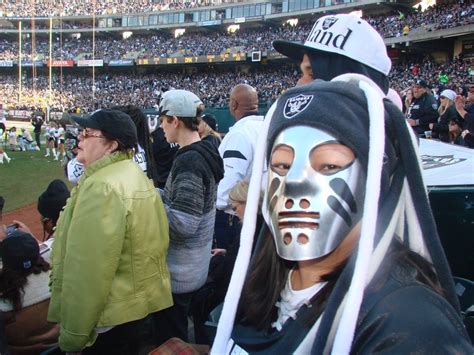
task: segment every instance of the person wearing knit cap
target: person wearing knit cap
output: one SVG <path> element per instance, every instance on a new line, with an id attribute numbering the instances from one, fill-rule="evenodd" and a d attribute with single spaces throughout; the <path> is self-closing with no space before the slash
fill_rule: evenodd
<path id="1" fill-rule="evenodd" d="M 2 317 L 5 321 L 5 330 L 8 347 L 12 354 L 36 354 L 53 346 L 57 343 L 59 332 L 59 325 L 47 322 L 47 313 L 51 294 L 49 288 L 50 264 L 40 255 L 39 242 L 19 223 L 16 229 L 5 236 L 4 230 L 0 230 L 0 240 L 4 239 L 0 244 L 0 256 L 2 260 L 2 269 L 0 273 L 0 310 Z"/>
<path id="2" fill-rule="evenodd" d="M 337 14 L 322 17 L 316 20 L 304 44 L 282 40 L 273 41 L 273 47 L 280 53 L 295 60 L 299 61 L 302 75 L 298 83 L 300 85 L 308 83 L 316 79 L 328 81 L 339 75 L 346 73 L 357 73 L 369 77 L 387 94 L 389 90 L 388 76 L 391 68 L 391 61 L 388 55 L 383 38 L 368 22 L 354 14 Z"/>
<path id="3" fill-rule="evenodd" d="M 212 354 L 244 353 L 328 353 L 337 354 L 360 353 L 472 353 L 473 348 L 462 324 L 457 296 L 431 213 L 417 155 L 416 137 L 407 125 L 401 111 L 388 100 L 376 84 L 363 75 L 347 74 L 328 82 L 317 81 L 286 91 L 266 118 L 257 150 L 248 196 L 239 252 L 212 348 Z M 267 227 L 261 232 L 252 261 L 250 257 L 264 162 L 268 162 L 268 178 L 264 184 L 265 194 L 262 208 Z"/>
<path id="4" fill-rule="evenodd" d="M 428 127 L 432 130 L 432 134 L 434 138 L 438 138 L 444 142 L 450 142 L 449 133 L 449 122 L 452 120 L 463 119 L 456 110 L 455 103 L 456 94 L 453 90 L 447 89 L 441 92 L 440 97 L 440 105 L 438 109 L 439 117 L 436 123 L 430 123 Z"/>
<path id="5" fill-rule="evenodd" d="M 52 235 L 60 213 L 66 204 L 66 202 L 70 195 L 67 185 L 63 181 L 56 179 L 50 183 L 45 191 L 39 196 L 37 206 L 38 212 L 40 213 L 44 232 L 43 241 L 49 239 Z"/>

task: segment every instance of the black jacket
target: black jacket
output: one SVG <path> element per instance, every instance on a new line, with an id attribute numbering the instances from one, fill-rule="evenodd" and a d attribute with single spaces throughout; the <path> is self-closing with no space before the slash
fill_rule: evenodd
<path id="1" fill-rule="evenodd" d="M 438 106 L 436 100 L 432 94 L 426 93 L 419 98 L 414 98 L 410 107 L 410 112 L 407 118 L 418 120 L 418 124 L 415 126 L 413 128 L 417 134 L 422 134 L 426 131 L 430 131 L 429 123 L 436 123 L 438 118 L 438 112 L 437 110 Z"/>
<path id="2" fill-rule="evenodd" d="M 473 354 L 473 349 L 460 316 L 446 300 L 426 285 L 417 280 L 418 272 L 413 266 L 398 260 L 393 253 L 384 258 L 383 265 L 365 291 L 358 319 L 350 354 L 371 354 L 375 353 L 392 354 L 454 354 Z M 296 350 L 313 326 L 315 322 L 306 322 L 313 317 L 309 314 L 319 307 L 313 304 L 310 308 L 302 305 L 294 320 L 290 318 L 284 325 L 282 331 L 258 331 L 254 328 L 243 325 L 236 325 L 231 338 L 249 353 L 271 354 L 292 353 Z M 323 350 L 313 346 L 311 354 L 321 354 Z"/>
<path id="3" fill-rule="evenodd" d="M 456 109 L 454 105 L 448 107 L 444 113 L 439 117 L 438 122 L 434 124 L 432 130 L 434 134 L 433 137 L 439 139 L 444 142 L 449 142 L 449 121 L 453 119 L 458 120 L 462 122 L 462 117 L 458 114 Z"/>

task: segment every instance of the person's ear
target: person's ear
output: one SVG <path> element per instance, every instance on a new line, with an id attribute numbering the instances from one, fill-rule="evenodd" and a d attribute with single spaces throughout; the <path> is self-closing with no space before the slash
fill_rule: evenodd
<path id="1" fill-rule="evenodd" d="M 114 140 L 113 141 L 109 141 L 109 148 L 106 150 L 108 150 L 110 154 L 111 153 L 117 150 L 119 146 L 118 142 Z"/>
<path id="2" fill-rule="evenodd" d="M 174 128 L 178 128 L 180 124 L 180 120 L 176 117 L 178 116 L 172 116 L 173 118 L 172 124 Z"/>
<path id="3" fill-rule="evenodd" d="M 237 100 L 233 99 L 231 99 L 230 102 L 230 106 L 232 110 L 233 111 L 235 112 L 237 110 L 238 104 Z"/>

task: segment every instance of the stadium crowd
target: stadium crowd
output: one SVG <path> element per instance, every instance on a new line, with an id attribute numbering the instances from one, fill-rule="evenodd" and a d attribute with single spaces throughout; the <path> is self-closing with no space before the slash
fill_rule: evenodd
<path id="1" fill-rule="evenodd" d="M 97 107 L 108 107 L 132 102 L 137 106 L 146 108 L 154 107 L 161 92 L 174 88 L 191 90 L 199 94 L 206 106 L 211 107 L 227 106 L 229 89 L 236 83 L 240 82 L 260 87 L 260 100 L 266 102 L 272 102 L 285 90 L 295 85 L 298 74 L 296 70 L 289 67 L 255 71 L 247 73 L 231 71 L 218 71 L 210 69 L 197 73 L 185 75 L 178 73 L 167 73 L 140 75 L 136 74 L 105 74 L 96 76 L 94 99 L 92 93 L 93 84 L 91 75 L 64 75 L 61 79 L 54 76 L 53 95 L 51 109 L 55 111 L 70 110 L 79 106 L 83 112 L 91 112 Z M 16 105 L 18 92 L 18 82 L 17 77 L 12 75 L 0 77 L 0 92 L 4 105 L 11 109 L 16 108 L 23 108 Z M 33 82 L 31 78 L 24 80 L 22 97 L 48 97 L 48 78 L 40 75 L 35 82 L 36 91 L 33 95 Z M 96 102 L 94 107 L 92 102 Z"/>
<path id="2" fill-rule="evenodd" d="M 454 1 L 449 3 L 437 4 L 428 8 L 422 12 L 420 10 L 405 14 L 399 11 L 375 17 L 369 17 L 365 19 L 373 26 L 385 37 L 399 37 L 413 30 L 426 30 L 431 31 L 467 25 L 474 23 L 474 16 L 473 5 L 470 1 L 462 2 Z"/>
<path id="3" fill-rule="evenodd" d="M 66 74 L 61 77 L 53 76 L 53 97 L 51 107 L 53 111 L 67 111 L 78 107 L 87 113 L 95 109 L 91 102 L 97 102 L 96 107 L 110 107 L 111 105 L 132 102 L 140 107 L 149 108 L 155 106 L 157 99 L 161 93 L 172 88 L 186 89 L 198 93 L 207 107 L 220 107 L 227 106 L 229 89 L 237 82 L 246 83 L 258 87 L 261 101 L 268 104 L 274 101 L 283 91 L 294 86 L 297 80 L 298 72 L 296 66 L 286 65 L 282 68 L 255 68 L 247 73 L 230 70 L 222 70 L 208 69 L 185 75 L 178 72 L 163 72 L 155 74 L 117 74 L 111 73 L 96 75 L 94 99 L 92 93 L 92 74 Z M 464 86 L 472 76 L 473 69 L 469 61 L 458 58 L 448 63 L 437 63 L 428 57 L 419 61 L 404 61 L 393 66 L 390 76 L 390 86 L 402 94 L 419 78 L 424 78 L 433 89 L 450 88 L 461 93 Z M 17 105 L 18 85 L 17 75 L 3 75 L 0 79 L 0 92 L 4 105 L 10 109 L 31 107 Z M 35 82 L 35 90 L 33 94 L 33 81 L 30 74 L 24 73 L 22 97 L 48 97 L 48 77 L 38 76 Z M 448 83 L 440 82 L 439 76 L 443 73 L 448 77 Z"/>
<path id="4" fill-rule="evenodd" d="M 230 3 L 234 1 L 230 0 L 187 0 L 183 1 L 175 0 L 136 0 L 124 2 L 113 0 L 107 0 L 105 1 L 99 1 L 95 2 L 95 14 L 99 15 L 114 14 L 123 14 L 138 13 L 155 12 L 207 6 L 211 6 L 215 4 Z M 15 16 L 22 16 L 26 13 L 38 16 L 69 16 L 92 15 L 94 8 L 90 1 L 65 1 L 55 2 L 44 0 L 34 2 L 34 10 L 30 2 L 4 2 L 0 7 L 0 11 L 3 15 L 8 17 Z"/>
<path id="5" fill-rule="evenodd" d="M 354 14 L 331 15 L 316 23 L 313 31 L 321 31 L 330 23 L 334 32 L 347 31 L 348 24 L 359 23 L 358 36 L 347 37 L 347 51 L 337 53 L 310 38 L 304 45 L 304 59 L 297 53 L 300 43 L 274 42 L 275 49 L 301 64 L 266 65 L 241 67 L 210 66 L 201 71 L 131 73 L 87 75 L 75 73 L 53 78 L 61 109 L 80 107 L 91 115 L 69 115 L 70 122 L 49 120 L 39 109 L 31 114 L 37 149 L 41 151 L 40 133 L 45 129 L 46 157 L 63 155 L 66 177 L 74 186 L 71 192 L 62 180 L 53 180 L 37 200 L 44 237 L 34 235 L 28 225 L 17 219 L 7 226 L 0 221 L 0 353 L 18 353 L 138 355 L 152 353 L 204 353 L 227 354 L 265 352 L 270 354 L 319 352 L 352 353 L 392 352 L 397 353 L 473 353 L 472 304 L 456 291 L 465 284 L 472 291 L 472 280 L 455 281 L 440 240 L 423 179 L 422 164 L 412 130 L 427 139 L 446 120 L 447 142 L 462 145 L 472 129 L 472 108 L 465 104 L 474 97 L 474 84 L 469 80 L 466 63 L 460 57 L 448 66 L 438 66 L 427 58 L 420 62 L 400 63 L 392 84 L 400 87 L 414 79 L 408 112 L 402 113 L 400 100 L 389 89 L 389 74 L 392 63 L 380 33 Z M 215 117 L 204 109 L 226 103 L 235 123 L 221 141 Z M 446 88 L 440 94 L 440 111 L 425 77 L 439 70 L 438 82 L 432 81 L 433 86 L 453 87 L 454 82 L 469 85 L 467 99 Z M 34 90 L 47 87 L 47 77 L 19 77 L 25 94 L 47 96 Z M 0 82 L 0 95 L 17 97 L 16 77 L 2 76 Z M 156 104 L 160 125 L 152 127 L 141 108 Z M 282 94 L 265 118 L 259 111 L 259 99 L 271 101 Z M 10 150 L 16 150 L 12 140 L 19 140 L 15 126 L 8 133 Z M 198 328 L 209 318 L 208 331 Z M 32 135 L 22 136 L 33 145 Z M 379 62 L 368 65 L 375 54 Z M 0 214 L 5 201 L 0 195 Z"/>
<path id="6" fill-rule="evenodd" d="M 303 21 L 294 27 L 287 25 L 277 27 L 249 28 L 230 33 L 224 30 L 219 30 L 203 32 L 187 32 L 182 36 L 175 38 L 170 33 L 158 33 L 151 35 L 137 35 L 124 40 L 97 37 L 95 41 L 95 57 L 107 60 L 123 58 L 126 54 L 133 58 L 173 57 L 180 56 L 197 56 L 230 52 L 248 52 L 254 50 L 273 51 L 271 44 L 273 40 L 282 39 L 297 41 L 303 41 L 312 27 L 312 21 Z M 429 31 L 466 25 L 474 23 L 474 15 L 473 6 L 469 1 L 461 4 L 444 4 L 436 5 L 423 12 L 417 11 L 405 15 L 399 12 L 392 14 L 366 18 L 384 37 L 398 37 L 413 31 Z M 53 41 L 53 59 L 72 59 L 81 54 L 92 55 L 92 38 L 75 39 L 64 36 L 61 38 L 57 36 Z M 15 60 L 18 56 L 18 42 L 11 42 L 7 40 L 0 40 L 0 60 Z M 49 55 L 49 41 L 36 38 L 35 45 L 35 58 L 40 59 L 47 59 Z M 31 38 L 23 41 L 22 54 L 24 59 L 31 59 L 32 51 L 32 43 Z"/>

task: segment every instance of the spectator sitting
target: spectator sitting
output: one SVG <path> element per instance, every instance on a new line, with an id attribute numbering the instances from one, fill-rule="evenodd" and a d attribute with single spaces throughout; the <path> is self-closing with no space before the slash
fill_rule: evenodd
<path id="1" fill-rule="evenodd" d="M 7 235 L 5 229 L 0 231 L 1 239 L 5 238 L 0 245 L 0 253 L 3 263 L 3 268 L 0 274 L 0 309 L 5 322 L 7 340 L 11 353 L 36 354 L 56 344 L 58 339 L 59 329 L 58 325 L 47 322 L 47 313 L 50 299 L 49 282 L 50 265 L 40 255 L 38 243 L 34 237 L 20 228 Z"/>
<path id="2" fill-rule="evenodd" d="M 39 196 L 37 206 L 38 211 L 40 214 L 43 227 L 43 240 L 49 247 L 52 243 L 54 230 L 61 211 L 66 204 L 66 202 L 70 195 L 69 191 L 65 183 L 62 180 L 56 179 L 50 182 L 46 190 Z"/>
<path id="3" fill-rule="evenodd" d="M 461 119 L 457 118 L 452 118 L 449 122 L 449 143 L 457 145 L 466 146 L 467 146 L 462 135 L 463 129 L 463 122 Z"/>
<path id="4" fill-rule="evenodd" d="M 211 311 L 223 301 L 229 285 L 236 258 L 240 247 L 240 237 L 233 239 L 226 249 L 213 249 L 209 270 L 208 278 L 205 285 L 198 291 L 193 299 L 191 310 L 194 324 L 195 342 L 198 344 L 206 344 L 211 345 L 203 326 L 208 318 Z M 239 227 L 239 234 L 243 222 L 246 204 L 249 185 L 249 181 L 240 181 L 229 191 L 229 204 L 240 220 Z M 254 239 L 254 247 L 263 222 L 263 217 L 259 214 L 257 217 L 256 235 Z M 264 195 L 262 195 L 259 204 L 260 207 Z"/>
<path id="5" fill-rule="evenodd" d="M 440 115 L 437 123 L 430 123 L 429 126 L 433 133 L 433 137 L 439 139 L 444 142 L 449 142 L 449 131 L 448 127 L 449 123 L 452 119 L 463 119 L 457 112 L 454 103 L 455 98 L 457 94 L 452 90 L 447 89 L 442 91 L 440 97 L 440 105 L 438 111 Z"/>

